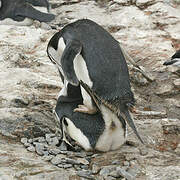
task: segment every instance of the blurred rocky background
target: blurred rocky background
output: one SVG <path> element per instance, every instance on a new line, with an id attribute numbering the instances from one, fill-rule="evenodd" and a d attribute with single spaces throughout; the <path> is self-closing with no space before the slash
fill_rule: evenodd
<path id="1" fill-rule="evenodd" d="M 0 32 L 0 149 L 0 180 L 23 179 L 23 180 L 42 179 L 68 179 L 98 179 L 110 180 L 119 179 L 176 180 L 180 180 L 180 127 L 179 123 L 180 119 L 180 71 L 174 67 L 168 67 L 163 66 L 163 62 L 172 56 L 177 49 L 180 49 L 180 0 L 173 0 L 103 0 L 92 1 L 82 0 L 50 0 L 52 13 L 57 15 L 56 19 L 48 24 L 36 22 L 31 26 L 27 27 L 8 26 L 0 25 Z M 89 154 L 82 151 L 75 153 L 60 150 L 56 150 L 58 134 L 54 134 L 58 129 L 58 124 L 55 119 L 52 111 L 56 103 L 57 96 L 62 86 L 57 70 L 47 57 L 46 50 L 48 41 L 56 31 L 61 29 L 66 24 L 82 18 L 88 18 L 100 24 L 115 37 L 134 60 L 134 65 L 128 62 L 132 88 L 135 94 L 136 102 L 136 109 L 133 115 L 139 131 L 145 142 L 145 145 L 140 144 L 130 129 L 128 135 L 128 140 L 129 144 L 125 145 L 120 149 L 114 152 Z M 146 78 L 139 70 L 139 67 L 150 78 Z M 55 148 L 52 150 L 45 151 L 49 146 Z M 49 145 L 42 148 L 42 142 Z M 52 143 L 49 142 L 47 137 L 52 138 Z M 30 147 L 29 152 L 24 147 Z M 62 157 L 66 160 L 61 162 Z"/>

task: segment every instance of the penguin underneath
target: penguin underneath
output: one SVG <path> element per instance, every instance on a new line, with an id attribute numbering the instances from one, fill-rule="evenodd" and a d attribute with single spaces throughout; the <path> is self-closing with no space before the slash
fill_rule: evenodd
<path id="1" fill-rule="evenodd" d="M 163 65 L 167 65 L 166 66 L 170 65 L 180 67 L 180 50 L 177 50 L 179 51 L 175 51 L 177 52 L 168 60 L 163 63 Z"/>
<path id="2" fill-rule="evenodd" d="M 80 87 L 73 86 L 70 84 L 68 84 L 68 90 L 67 92 L 68 96 L 59 96 L 55 109 L 55 114 L 57 118 L 60 122 L 60 126 L 62 134 L 62 140 L 71 146 L 70 142 L 67 141 L 66 135 L 70 136 L 74 140 L 75 140 L 77 144 L 87 151 L 93 151 L 95 150 L 105 152 L 118 149 L 125 143 L 126 137 L 126 124 L 122 117 L 119 118 L 115 113 L 110 112 L 104 116 L 99 112 L 95 114 L 91 115 L 83 113 L 78 112 L 74 112 L 74 107 L 75 109 L 80 102 L 81 104 L 83 100 L 82 97 Z"/>
<path id="3" fill-rule="evenodd" d="M 49 13 L 49 8 L 50 6 L 47 0 L 1 0 L 0 13 L 0 25 L 31 25 L 33 21 L 33 20 L 37 20 L 41 22 L 48 22 L 52 21 L 55 17 L 55 15 Z"/>
<path id="4" fill-rule="evenodd" d="M 56 64 L 66 80 L 74 86 L 78 86 L 80 83 L 80 81 L 84 82 L 94 93 L 99 102 L 98 109 L 88 92 L 80 84 L 83 100 L 83 105 L 79 105 L 73 110 L 76 112 L 82 112 L 92 114 L 99 110 L 103 114 L 107 114 L 107 111 L 111 111 L 116 113 L 118 117 L 122 117 L 129 125 L 133 130 L 142 143 L 143 142 L 138 133 L 135 126 L 130 114 L 129 113 L 128 108 L 134 105 L 135 100 L 131 88 L 129 78 L 129 74 L 126 62 L 122 51 L 117 41 L 105 30 L 101 26 L 90 20 L 86 19 L 82 19 L 72 23 L 66 25 L 63 29 L 56 33 L 50 40 L 47 47 L 47 53 L 51 61 Z"/>

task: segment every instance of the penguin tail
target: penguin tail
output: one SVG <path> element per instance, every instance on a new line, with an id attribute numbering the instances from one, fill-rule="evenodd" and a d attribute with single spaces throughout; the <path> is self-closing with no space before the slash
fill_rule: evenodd
<path id="1" fill-rule="evenodd" d="M 132 118 L 128 110 L 129 109 L 125 109 L 125 110 L 120 112 L 120 115 L 124 118 L 127 123 L 132 129 L 133 131 L 141 142 L 143 145 L 144 143 L 137 130 Z"/>

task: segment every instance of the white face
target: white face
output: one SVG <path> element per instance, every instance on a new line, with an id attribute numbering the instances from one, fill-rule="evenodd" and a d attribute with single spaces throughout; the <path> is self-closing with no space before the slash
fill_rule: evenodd
<path id="1" fill-rule="evenodd" d="M 93 150 L 92 149 L 92 148 L 88 139 L 87 138 L 79 128 L 77 128 L 71 120 L 67 118 L 65 118 L 67 123 L 68 123 L 68 126 L 64 125 L 66 130 L 65 130 L 68 135 L 73 139 L 82 147 L 87 151 Z"/>

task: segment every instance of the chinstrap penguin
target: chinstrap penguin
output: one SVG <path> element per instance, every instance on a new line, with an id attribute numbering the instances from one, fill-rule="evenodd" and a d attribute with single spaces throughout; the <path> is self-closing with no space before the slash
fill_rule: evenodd
<path id="1" fill-rule="evenodd" d="M 179 51 L 175 51 L 177 52 L 169 59 L 162 64 L 167 66 L 170 65 L 180 67 L 180 50 L 177 50 Z"/>
<path id="2" fill-rule="evenodd" d="M 83 101 L 82 96 L 80 92 L 80 87 L 72 86 L 70 83 L 68 89 L 69 89 L 68 96 L 63 98 L 59 96 L 55 109 L 55 114 L 57 118 L 60 122 L 60 126 L 62 133 L 62 140 L 71 146 L 70 142 L 67 140 L 66 135 L 69 135 L 79 145 L 87 151 L 92 151 L 96 150 L 104 152 L 117 149 L 125 143 L 126 137 L 126 124 L 123 118 L 118 118 L 115 113 L 111 114 L 111 112 L 105 116 L 102 115 L 101 112 L 91 115 L 83 113 L 73 111 L 76 106 Z"/>
<path id="3" fill-rule="evenodd" d="M 41 22 L 48 22 L 52 21 L 55 17 L 55 15 L 49 13 L 49 6 L 50 6 L 47 0 L 1 0 L 0 15 L 0 25 L 31 25 L 33 21 L 33 20 L 37 20 Z"/>
<path id="4" fill-rule="evenodd" d="M 56 64 L 68 83 L 70 83 L 75 86 L 78 86 L 80 81 L 84 82 L 94 93 L 98 97 L 98 101 L 101 101 L 100 106 L 98 109 L 102 112 L 104 108 L 116 113 L 119 116 L 123 117 L 133 130 L 142 143 L 143 142 L 138 133 L 131 117 L 129 113 L 128 108 L 134 105 L 135 100 L 132 92 L 129 79 L 129 75 L 127 65 L 125 59 L 118 42 L 105 30 L 100 26 L 94 22 L 87 19 L 83 19 L 67 25 L 61 30 L 54 35 L 49 41 L 47 49 L 47 53 L 52 62 Z M 75 111 L 90 113 L 94 113 L 97 109 L 91 98 L 89 94 L 81 85 L 81 89 L 83 98 L 83 105 L 78 105 L 78 108 L 75 108 Z"/>

